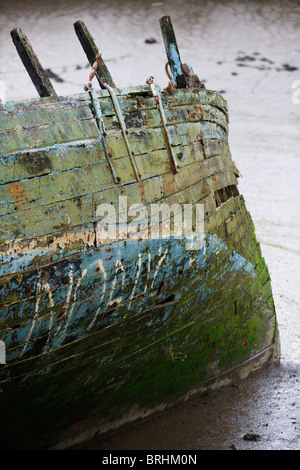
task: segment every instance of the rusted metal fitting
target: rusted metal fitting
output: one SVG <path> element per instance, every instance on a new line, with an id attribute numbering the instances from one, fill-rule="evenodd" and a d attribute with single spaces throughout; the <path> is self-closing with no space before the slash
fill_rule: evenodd
<path id="1" fill-rule="evenodd" d="M 91 70 L 89 76 L 89 80 L 87 84 L 85 85 L 84 86 L 84 91 L 88 91 L 91 89 L 92 85 L 92 81 L 95 75 L 97 70 L 100 57 L 101 57 L 101 53 L 98 53 L 95 58 L 95 60 L 91 68 Z"/>
<path id="2" fill-rule="evenodd" d="M 154 83 L 154 78 L 155 77 L 151 76 L 147 79 L 146 80 L 146 84 L 150 85 Z"/>
<path id="3" fill-rule="evenodd" d="M 175 87 L 174 88 L 174 83 L 173 83 L 171 75 L 169 71 L 169 66 L 168 61 L 165 66 L 165 70 L 167 75 L 169 79 L 169 82 L 167 88 L 166 87 L 165 91 L 173 90 Z"/>
<path id="4" fill-rule="evenodd" d="M 151 76 L 147 79 L 146 80 L 146 84 L 150 85 L 152 92 L 153 95 L 157 103 L 158 105 L 159 103 L 159 96 L 156 89 L 155 90 L 154 82 L 154 78 L 155 77 Z"/>

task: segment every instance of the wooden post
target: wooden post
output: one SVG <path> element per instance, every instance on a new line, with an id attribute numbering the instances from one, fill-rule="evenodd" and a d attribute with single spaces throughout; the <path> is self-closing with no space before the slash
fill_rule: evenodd
<path id="1" fill-rule="evenodd" d="M 15 28 L 10 33 L 15 46 L 20 57 L 40 97 L 57 96 L 55 91 L 50 80 L 42 66 L 31 45 L 27 37 L 23 33 L 20 28 Z"/>
<path id="2" fill-rule="evenodd" d="M 99 51 L 95 43 L 93 38 L 89 32 L 85 25 L 82 21 L 78 21 L 74 23 L 74 28 L 78 38 L 86 54 L 88 60 L 91 66 L 92 66 L 95 61 L 95 58 Z M 98 63 L 98 68 L 95 74 L 102 89 L 106 89 L 103 84 L 102 79 L 110 86 L 114 88 L 116 87 L 110 74 L 101 56 L 100 57 Z"/>
<path id="3" fill-rule="evenodd" d="M 165 47 L 171 74 L 174 87 L 179 88 L 186 88 L 187 84 L 185 76 L 183 70 L 175 35 L 171 21 L 170 16 L 165 16 L 160 19 L 160 25 L 164 42 Z"/>

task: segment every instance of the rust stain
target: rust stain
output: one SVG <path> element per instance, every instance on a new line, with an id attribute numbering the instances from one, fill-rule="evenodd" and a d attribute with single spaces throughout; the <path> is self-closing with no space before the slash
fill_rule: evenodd
<path id="1" fill-rule="evenodd" d="M 170 179 L 167 175 L 164 177 L 163 178 L 163 184 L 164 192 L 165 196 L 167 196 L 171 194 L 175 191 L 174 187 L 175 187 L 174 183 L 174 179 Z"/>
<path id="2" fill-rule="evenodd" d="M 67 311 L 67 309 L 64 309 L 63 311 L 58 314 L 56 318 L 59 319 L 60 319 L 64 316 L 66 315 Z"/>
<path id="3" fill-rule="evenodd" d="M 131 414 L 135 412 L 139 407 L 139 404 L 135 404 L 131 407 L 130 412 Z"/>
<path id="4" fill-rule="evenodd" d="M 116 410 L 118 407 L 119 406 L 115 406 L 107 410 L 108 412 L 112 412 Z"/>
<path id="5" fill-rule="evenodd" d="M 145 190 L 143 181 L 140 181 L 139 184 L 140 193 L 141 199 L 141 203 L 144 204 L 145 204 L 146 199 L 145 194 Z"/>
<path id="6" fill-rule="evenodd" d="M 83 420 L 74 424 L 74 428 L 79 429 L 85 425 L 87 423 L 87 419 Z"/>
<path id="7" fill-rule="evenodd" d="M 14 182 L 9 185 L 9 189 L 11 193 L 16 200 L 18 202 L 25 199 L 23 195 L 23 192 L 21 184 L 18 182 Z"/>

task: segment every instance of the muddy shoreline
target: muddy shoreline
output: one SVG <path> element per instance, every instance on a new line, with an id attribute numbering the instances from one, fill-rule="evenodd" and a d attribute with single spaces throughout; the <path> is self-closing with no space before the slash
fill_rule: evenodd
<path id="1" fill-rule="evenodd" d="M 285 363 L 278 366 L 270 366 L 261 373 L 245 380 L 214 392 L 209 396 L 192 402 L 184 407 L 177 409 L 166 414 L 120 432 L 110 437 L 91 440 L 87 443 L 75 446 L 73 450 L 99 450 L 103 451 L 120 450 L 188 450 L 299 450 L 299 398 L 300 387 L 299 378 L 300 366 L 293 363 Z"/>

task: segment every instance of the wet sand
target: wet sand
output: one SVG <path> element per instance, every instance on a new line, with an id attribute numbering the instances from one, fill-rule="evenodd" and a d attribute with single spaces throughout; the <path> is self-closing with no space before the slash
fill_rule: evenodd
<path id="1" fill-rule="evenodd" d="M 52 81 L 58 94 L 81 93 L 88 78 L 89 68 L 72 26 L 76 20 L 82 19 L 91 31 L 118 87 L 144 83 L 148 76 L 153 75 L 162 88 L 168 81 L 164 71 L 166 59 L 158 22 L 162 15 L 171 15 L 183 61 L 190 64 L 209 89 L 220 90 L 228 102 L 230 119 L 230 146 L 233 158 L 242 175 L 239 182 L 239 190 L 244 196 L 256 228 L 256 233 L 270 272 L 280 332 L 282 356 L 280 365 L 271 367 L 256 376 L 220 390 L 205 398 L 107 438 L 94 440 L 76 447 L 80 449 L 121 450 L 150 450 L 243 449 L 298 450 L 300 446 L 299 372 L 300 367 L 300 238 L 299 196 L 300 164 L 300 105 L 292 102 L 293 82 L 300 79 L 300 48 L 299 44 L 300 6 L 298 1 L 217 2 L 189 0 L 185 2 L 173 1 L 102 1 L 101 5 L 94 0 L 51 2 L 33 0 L 26 2 L 26 11 L 23 2 L 15 0 L 6 5 L 0 17 L 0 79 L 6 83 L 6 100 L 36 97 L 36 93 L 14 49 L 8 32 L 19 25 L 28 36 L 44 67 L 49 69 L 60 78 Z M 243 439 L 248 433 L 253 440 Z"/>

